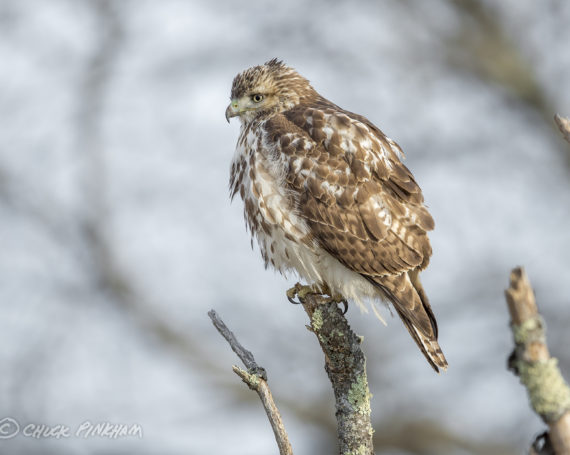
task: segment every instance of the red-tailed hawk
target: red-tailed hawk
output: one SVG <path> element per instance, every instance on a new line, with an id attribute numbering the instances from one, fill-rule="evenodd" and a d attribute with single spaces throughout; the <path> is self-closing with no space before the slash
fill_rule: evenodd
<path id="1" fill-rule="evenodd" d="M 434 221 L 424 205 L 421 190 L 408 168 L 401 162 L 402 154 L 400 147 L 363 116 L 346 111 L 319 95 L 306 79 L 276 58 L 262 65 L 250 68 L 234 77 L 231 93 L 231 102 L 226 111 L 226 118 L 240 116 L 241 130 L 231 168 L 230 189 L 232 199 L 238 192 L 244 201 L 246 225 L 257 240 L 265 263 L 284 273 L 294 271 L 304 280 L 359 304 L 363 308 L 366 300 L 389 300 L 428 361 L 437 372 L 448 367 L 437 340 L 437 323 L 417 274 L 428 265 L 432 249 L 426 233 L 434 228 Z"/>

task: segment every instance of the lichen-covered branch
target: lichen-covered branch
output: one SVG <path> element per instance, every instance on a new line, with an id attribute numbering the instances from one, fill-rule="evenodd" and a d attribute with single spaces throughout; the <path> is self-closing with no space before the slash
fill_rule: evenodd
<path id="1" fill-rule="evenodd" d="M 370 393 L 368 386 L 365 357 L 361 349 L 361 339 L 351 329 L 342 312 L 330 298 L 316 294 L 309 294 L 299 298 L 310 319 L 310 330 L 315 333 L 325 356 L 325 369 L 331 382 L 335 396 L 339 443 L 341 455 L 362 455 L 373 454 L 373 429 L 371 423 Z"/>
<path id="2" fill-rule="evenodd" d="M 556 455 L 570 454 L 570 389 L 564 380 L 557 365 L 557 359 L 550 356 L 546 342 L 545 325 L 538 311 L 530 283 L 523 269 L 519 267 L 512 270 L 510 278 L 510 286 L 505 292 L 507 302 L 511 318 L 511 327 L 515 343 L 515 348 L 509 360 L 509 366 L 520 379 L 522 383 L 527 389 L 531 405 L 534 410 L 549 427 L 549 441 Z"/>
<path id="3" fill-rule="evenodd" d="M 248 370 L 244 370 L 234 365 L 233 370 L 248 386 L 251 390 L 255 390 L 259 396 L 261 400 L 273 430 L 279 449 L 280 455 L 293 455 L 292 448 L 279 411 L 273 399 L 267 380 L 265 369 L 259 366 L 256 362 L 252 353 L 243 347 L 239 342 L 235 336 L 213 309 L 207 313 L 218 331 L 227 341 L 232 349 L 242 361 Z"/>

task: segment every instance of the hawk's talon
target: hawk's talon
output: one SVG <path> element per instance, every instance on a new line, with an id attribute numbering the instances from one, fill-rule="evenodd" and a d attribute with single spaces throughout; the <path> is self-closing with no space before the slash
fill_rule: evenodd
<path id="1" fill-rule="evenodd" d="M 304 300 L 308 295 L 312 294 L 321 295 L 320 288 L 316 284 L 312 285 L 301 285 L 300 283 L 296 283 L 295 286 L 287 290 L 286 294 L 289 301 L 294 304 L 302 304 Z M 298 296 L 298 301 L 294 300 Z"/>
<path id="2" fill-rule="evenodd" d="M 300 301 L 296 301 L 295 302 L 294 297 L 289 297 L 291 296 L 287 295 L 288 300 L 293 304 L 301 304 L 301 302 Z"/>
<path id="3" fill-rule="evenodd" d="M 338 294 L 337 294 L 330 297 L 330 301 L 338 305 L 338 304 L 342 304 L 344 308 L 342 314 L 344 315 L 347 313 L 348 309 L 348 302 L 342 295 Z"/>
<path id="4" fill-rule="evenodd" d="M 298 295 L 301 285 L 298 283 L 296 283 L 295 286 L 287 290 L 286 293 L 288 300 L 293 304 L 301 304 L 300 300 L 296 301 L 295 299 Z"/>
<path id="5" fill-rule="evenodd" d="M 307 285 L 302 285 L 297 282 L 294 286 L 286 291 L 287 299 L 293 304 L 302 304 L 306 297 L 311 294 L 324 296 L 328 296 L 328 303 L 342 304 L 344 308 L 342 314 L 345 315 L 348 310 L 348 302 L 342 295 L 338 294 L 331 295 L 332 293 L 326 284 L 318 285 L 319 284 Z M 298 297 L 298 301 L 294 299 Z"/>

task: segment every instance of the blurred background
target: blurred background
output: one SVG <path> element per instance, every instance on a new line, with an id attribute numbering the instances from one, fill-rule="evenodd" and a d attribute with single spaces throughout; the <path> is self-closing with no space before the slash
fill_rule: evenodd
<path id="1" fill-rule="evenodd" d="M 368 362 L 376 454 L 520 454 L 544 427 L 528 406 L 525 390 L 505 367 L 512 345 L 503 293 L 512 266 L 524 265 L 535 288 L 540 309 L 547 322 L 550 348 L 570 378 L 570 265 L 570 149 L 552 123 L 553 114 L 570 115 L 570 2 L 561 0 L 535 2 L 475 0 L 290 1 L 286 2 L 218 0 L 0 0 L 0 419 L 10 417 L 20 424 L 68 425 L 71 437 L 32 438 L 21 435 L 0 441 L 1 454 L 277 454 L 274 438 L 258 398 L 230 370 L 237 359 L 205 315 L 214 307 L 265 369 L 296 453 L 325 455 L 337 452 L 332 392 L 324 371 L 322 354 L 302 309 L 289 304 L 284 293 L 295 281 L 264 270 L 257 250 L 251 250 L 239 200 L 230 206 L 227 189 L 230 163 L 239 131 L 239 122 L 226 123 L 224 116 L 234 75 L 246 68 L 278 56 L 309 79 L 321 94 L 346 109 L 365 115 L 402 146 L 437 224 L 431 237 L 435 255 L 422 278 L 440 324 L 440 342 L 451 366 L 446 374 L 435 375 L 398 319 L 388 316 L 388 328 L 352 305 L 347 316 L 363 340 Z M 144 437 L 75 437 L 75 430 L 85 422 L 141 425 Z"/>

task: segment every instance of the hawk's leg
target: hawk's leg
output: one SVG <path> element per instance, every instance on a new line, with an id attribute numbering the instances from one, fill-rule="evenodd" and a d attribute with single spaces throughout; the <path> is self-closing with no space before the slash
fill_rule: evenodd
<path id="1" fill-rule="evenodd" d="M 327 284 L 323 284 L 301 285 L 300 283 L 296 283 L 294 287 L 290 288 L 286 293 L 289 301 L 294 304 L 301 304 L 307 295 L 314 294 L 323 296 L 328 295 L 327 299 L 328 303 L 335 303 L 337 304 L 342 303 L 344 307 L 343 316 L 348 310 L 348 302 L 341 294 L 333 294 Z M 294 297 L 299 297 L 297 302 Z"/>

